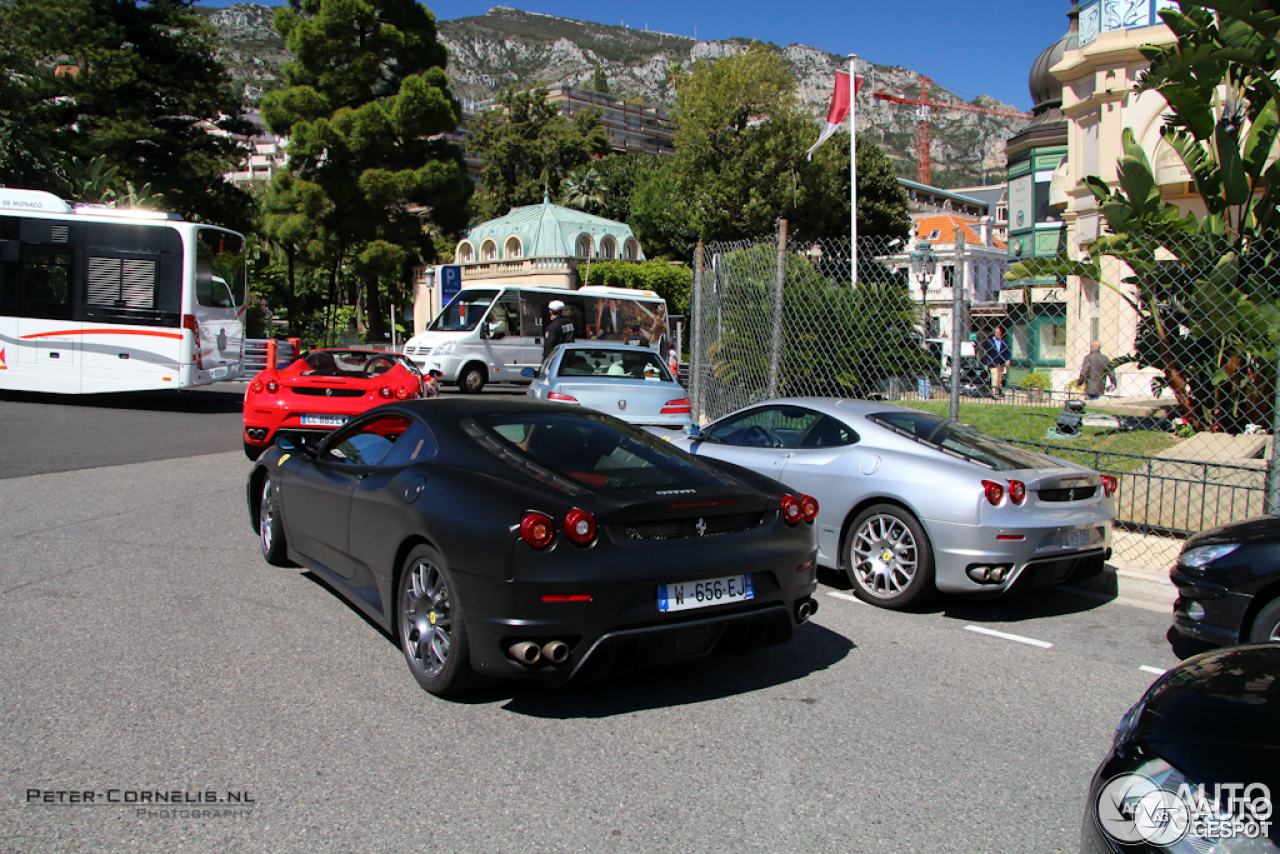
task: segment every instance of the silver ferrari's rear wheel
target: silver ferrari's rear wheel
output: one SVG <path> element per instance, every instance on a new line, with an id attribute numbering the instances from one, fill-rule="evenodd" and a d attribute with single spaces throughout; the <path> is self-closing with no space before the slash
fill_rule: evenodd
<path id="1" fill-rule="evenodd" d="M 933 588 L 933 567 L 932 552 L 926 535 L 919 523 L 910 513 L 898 506 L 881 504 L 869 507 L 856 518 L 851 527 L 846 546 L 846 565 L 850 580 L 860 598 L 879 606 L 894 609 L 904 608 L 926 596 Z"/>

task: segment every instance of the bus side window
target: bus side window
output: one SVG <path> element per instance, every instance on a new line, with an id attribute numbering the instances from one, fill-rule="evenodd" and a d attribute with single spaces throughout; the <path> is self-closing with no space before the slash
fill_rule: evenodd
<path id="1" fill-rule="evenodd" d="M 521 303 L 521 332 L 522 336 L 542 338 L 544 332 L 544 324 L 549 316 L 547 306 L 554 297 L 550 294 L 535 292 L 522 292 L 520 297 Z"/>
<path id="2" fill-rule="evenodd" d="M 19 302 L 14 313 L 19 316 L 59 319 L 69 319 L 71 314 L 71 266 L 72 252 L 69 248 L 35 245 L 24 245 L 22 253 Z"/>

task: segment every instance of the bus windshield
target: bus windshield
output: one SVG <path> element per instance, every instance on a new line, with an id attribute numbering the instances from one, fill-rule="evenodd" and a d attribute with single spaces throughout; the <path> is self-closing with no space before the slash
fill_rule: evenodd
<path id="1" fill-rule="evenodd" d="M 475 329 L 498 294 L 498 290 L 464 290 L 453 299 L 432 322 L 427 329 L 431 331 L 470 331 Z"/>

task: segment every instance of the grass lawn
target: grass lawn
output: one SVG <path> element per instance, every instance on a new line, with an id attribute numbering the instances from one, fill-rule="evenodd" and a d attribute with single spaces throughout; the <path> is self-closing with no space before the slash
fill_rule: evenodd
<path id="1" fill-rule="evenodd" d="M 1054 446 L 1055 450 L 1047 452 L 1083 464 L 1118 471 L 1126 471 L 1141 465 L 1142 461 L 1109 455 L 1120 454 L 1153 456 L 1174 445 L 1180 440 L 1162 431 L 1124 430 L 1085 426 L 1079 439 L 1073 440 L 1054 439 L 1047 436 L 1047 430 L 1053 427 L 1062 409 L 1055 407 L 1039 407 L 970 402 L 962 402 L 960 406 L 960 421 L 990 435 L 1010 440 Z M 944 416 L 949 413 L 949 403 L 943 400 L 903 402 L 908 406 Z"/>

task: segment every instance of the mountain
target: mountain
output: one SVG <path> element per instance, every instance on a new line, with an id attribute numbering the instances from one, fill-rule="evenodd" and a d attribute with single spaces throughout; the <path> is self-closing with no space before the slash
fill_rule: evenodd
<path id="1" fill-rule="evenodd" d="M 687 66 L 700 59 L 717 59 L 746 49 L 750 40 L 700 41 L 681 36 L 495 7 L 484 15 L 438 22 L 439 37 L 450 53 L 449 77 L 454 94 L 462 100 L 484 101 L 506 86 L 538 83 L 590 86 L 598 68 L 604 72 L 612 95 L 670 108 L 675 96 L 668 77 L 673 66 Z M 1027 125 L 1026 119 L 935 109 L 932 113 L 932 146 L 934 183 L 944 187 L 970 185 L 1003 178 L 1005 141 Z M 224 46 L 223 57 L 236 77 L 252 88 L 266 91 L 281 86 L 280 67 L 291 55 L 272 25 L 273 7 L 241 3 L 224 9 L 198 9 L 218 31 Z M 866 77 L 858 104 L 858 131 L 887 149 L 902 176 L 915 179 L 915 108 L 866 97 L 879 91 L 910 98 L 920 95 L 920 75 L 908 69 L 860 62 L 859 72 Z M 826 116 L 835 71 L 848 67 L 845 59 L 802 44 L 776 48 L 796 76 L 798 97 L 813 113 L 817 124 Z M 928 88 L 932 100 L 1009 110 L 1016 109 L 984 95 L 969 103 L 935 86 Z"/>

